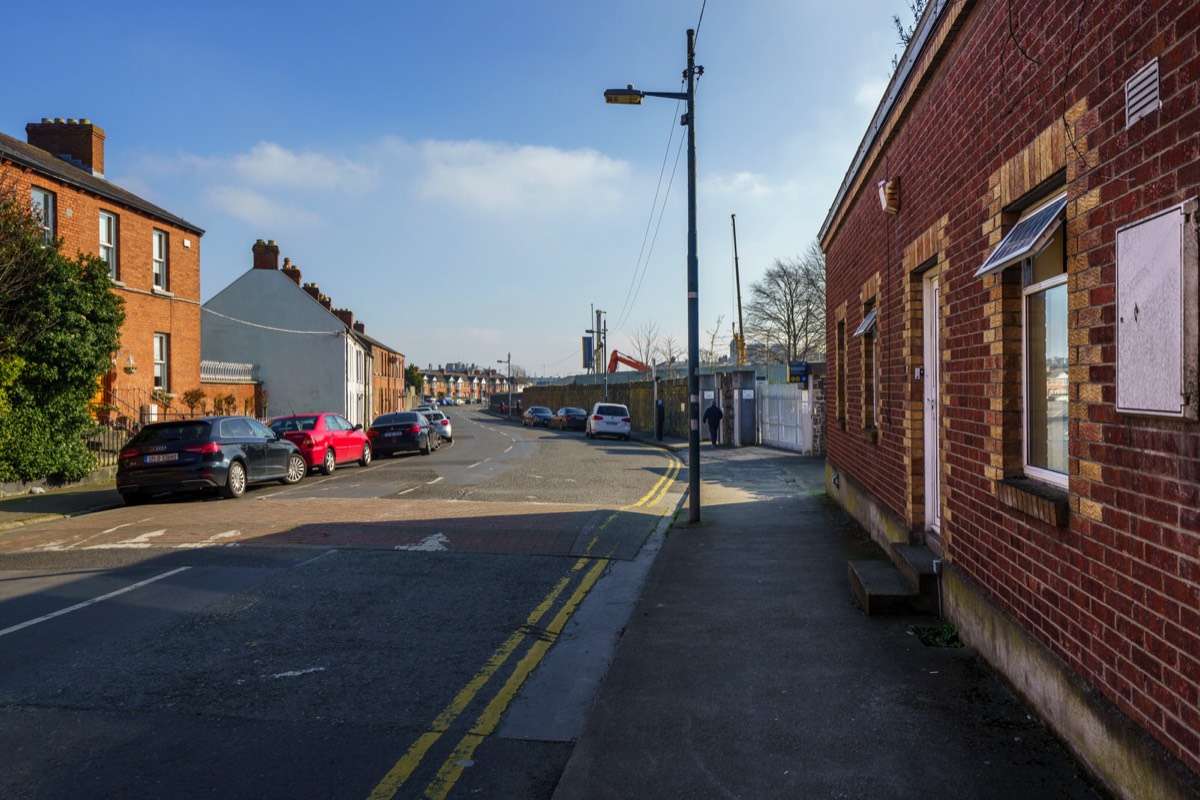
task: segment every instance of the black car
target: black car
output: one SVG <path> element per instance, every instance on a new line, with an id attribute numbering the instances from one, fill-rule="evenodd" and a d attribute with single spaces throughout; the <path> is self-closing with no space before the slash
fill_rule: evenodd
<path id="1" fill-rule="evenodd" d="M 378 416 L 367 431 L 375 456 L 393 455 L 397 452 L 414 450 L 426 455 L 440 448 L 440 437 L 430 421 L 422 413 L 414 411 L 388 413 Z"/>
<path id="2" fill-rule="evenodd" d="M 523 413 L 522 420 L 524 426 L 549 426 L 553 413 L 549 408 L 541 406 L 532 406 Z"/>
<path id="3" fill-rule="evenodd" d="M 277 480 L 286 484 L 298 483 L 308 471 L 305 459 L 295 444 L 278 436 L 263 424 L 249 417 L 232 416 L 180 420 L 147 424 L 120 452 L 116 477 L 117 488 L 127 505 L 140 503 L 159 493 L 216 489 L 226 498 L 240 498 L 249 484 Z"/>
<path id="4" fill-rule="evenodd" d="M 584 409 L 572 407 L 562 407 L 551 418 L 549 422 L 549 427 L 558 428 L 561 430 L 585 430 L 588 414 Z"/>

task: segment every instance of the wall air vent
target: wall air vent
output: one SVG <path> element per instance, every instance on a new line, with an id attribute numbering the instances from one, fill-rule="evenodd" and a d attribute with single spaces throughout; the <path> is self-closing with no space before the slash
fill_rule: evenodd
<path id="1" fill-rule="evenodd" d="M 1159 91 L 1159 79 L 1158 60 L 1157 57 L 1139 70 L 1125 83 L 1127 128 L 1131 126 L 1138 120 L 1161 107 L 1161 101 Z"/>

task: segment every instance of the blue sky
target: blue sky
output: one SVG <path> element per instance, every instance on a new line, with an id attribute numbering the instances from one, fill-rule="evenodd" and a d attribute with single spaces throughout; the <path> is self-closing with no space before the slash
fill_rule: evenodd
<path id="1" fill-rule="evenodd" d="M 422 366 L 460 360 L 489 366 L 507 355 L 535 375 L 578 372 L 579 344 L 593 305 L 607 312 L 611 347 L 632 351 L 628 337 L 649 323 L 686 349 L 686 164 L 677 147 L 683 134 L 676 101 L 649 98 L 641 107 L 606 106 L 602 90 L 631 84 L 648 91 L 679 91 L 685 62 L 685 31 L 699 24 L 695 61 L 706 69 L 697 89 L 698 237 L 701 339 L 723 314 L 722 341 L 735 317 L 731 215 L 736 213 L 742 296 L 774 259 L 796 256 L 814 239 L 884 88 L 897 47 L 891 16 L 905 13 L 905 0 L 650 0 L 323 4 L 309 2 L 85 3 L 68 0 L 53 7 L 61 23 L 48 27 L 45 7 L 23 3 L 5 11 L 6 28 L 38 33 L 8 40 L 9 65 L 24 65 L 24 79 L 6 84 L 0 130 L 23 140 L 25 124 L 45 117 L 88 118 L 106 130 L 106 178 L 207 230 L 201 242 L 203 301 L 250 267 L 253 241 L 270 238 L 339 307 L 351 308 L 369 332 Z"/>

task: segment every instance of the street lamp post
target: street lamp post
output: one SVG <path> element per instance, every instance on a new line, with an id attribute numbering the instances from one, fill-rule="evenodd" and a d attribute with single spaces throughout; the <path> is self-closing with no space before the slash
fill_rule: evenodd
<path id="1" fill-rule="evenodd" d="M 505 359 L 498 360 L 497 362 L 502 364 L 507 363 L 507 375 L 508 397 L 508 415 L 511 415 L 512 407 L 512 384 L 511 361 L 511 352 L 508 352 Z"/>
<path id="2" fill-rule="evenodd" d="M 687 68 L 684 72 L 687 92 L 653 92 L 637 90 L 631 84 L 625 89 L 612 89 L 605 92 L 606 103 L 640 105 L 644 96 L 659 97 L 686 101 L 686 113 L 680 123 L 687 126 L 688 217 L 687 262 L 689 434 L 688 452 L 689 484 L 689 521 L 694 524 L 700 521 L 700 433 L 698 295 L 698 272 L 696 218 L 695 113 L 694 101 L 696 76 L 703 74 L 703 67 L 697 67 L 694 62 L 695 30 L 687 30 Z"/>

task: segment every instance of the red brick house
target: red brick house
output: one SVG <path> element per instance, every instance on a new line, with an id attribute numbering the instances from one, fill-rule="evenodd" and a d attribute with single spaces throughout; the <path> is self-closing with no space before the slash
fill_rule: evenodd
<path id="1" fill-rule="evenodd" d="M 79 252 L 99 255 L 109 263 L 118 294 L 125 300 L 126 321 L 122 329 L 120 350 L 113 355 L 113 371 L 104 378 L 102 401 L 116 408 L 116 414 L 138 419 L 157 391 L 174 394 L 200 385 L 200 239 L 205 231 L 104 179 L 104 131 L 86 119 L 46 119 L 26 126 L 26 143 L 0 133 L 0 177 L 9 182 L 42 213 L 47 237 L 61 237 L 63 252 L 69 256 Z"/>
<path id="2" fill-rule="evenodd" d="M 827 261 L 828 443 L 827 488 L 898 563 L 939 563 L 944 616 L 1013 684 L 1104 785 L 1121 797 L 1195 797 L 1200 789 L 1200 352 L 1196 199 L 1200 191 L 1200 6 L 1193 2 L 1064 3 L 931 0 L 819 233 Z"/>

